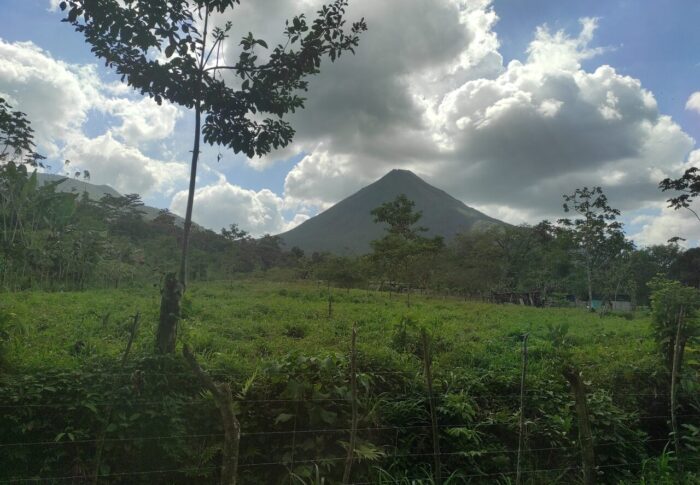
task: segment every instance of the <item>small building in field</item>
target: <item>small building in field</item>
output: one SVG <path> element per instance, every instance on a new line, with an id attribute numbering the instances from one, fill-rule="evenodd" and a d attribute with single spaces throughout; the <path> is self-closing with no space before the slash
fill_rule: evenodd
<path id="1" fill-rule="evenodd" d="M 611 308 L 613 312 L 630 312 L 634 310 L 634 307 L 631 301 L 627 300 L 619 299 L 610 302 L 611 304 Z"/>
<path id="2" fill-rule="evenodd" d="M 620 294 L 615 300 L 608 300 L 598 297 L 594 297 L 590 305 L 594 311 L 630 312 L 634 310 L 634 306 L 629 297 Z M 586 299 L 576 301 L 576 306 L 579 307 L 589 309 L 589 301 Z"/>
<path id="3" fill-rule="evenodd" d="M 493 292 L 491 295 L 491 302 L 499 304 L 509 303 L 527 306 L 540 307 L 544 307 L 544 301 L 540 291 L 533 291 L 529 292 Z"/>

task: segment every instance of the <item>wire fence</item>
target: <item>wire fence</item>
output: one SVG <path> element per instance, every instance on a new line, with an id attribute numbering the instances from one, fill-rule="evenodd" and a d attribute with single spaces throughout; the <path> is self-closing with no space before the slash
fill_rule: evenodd
<path id="1" fill-rule="evenodd" d="M 480 447 L 443 451 L 406 451 L 412 445 L 397 442 L 400 434 L 410 432 L 427 442 L 431 440 L 431 430 L 439 430 L 443 439 L 449 439 L 449 433 L 464 430 L 482 430 L 491 426 L 512 427 L 512 418 L 519 415 L 517 404 L 523 394 L 529 406 L 536 399 L 547 400 L 567 389 L 563 380 L 559 389 L 520 389 L 516 392 L 487 392 L 467 386 L 461 390 L 466 399 L 490 402 L 503 399 L 509 403 L 510 416 L 494 415 L 484 421 L 444 419 L 432 424 L 425 417 L 430 404 L 443 407 L 451 395 L 443 393 L 431 395 L 416 387 L 398 397 L 381 393 L 373 394 L 368 390 L 361 396 L 288 398 L 282 397 L 235 399 L 236 405 L 263 408 L 274 405 L 288 409 L 293 419 L 289 424 L 270 422 L 263 430 L 249 429 L 243 416 L 240 449 L 245 450 L 248 440 L 262 439 L 271 444 L 277 439 L 291 438 L 291 455 L 282 458 L 256 459 L 245 456 L 238 465 L 240 472 L 255 474 L 257 470 L 273 467 L 281 467 L 291 471 L 297 466 L 342 464 L 349 459 L 346 454 L 336 456 L 324 450 L 299 450 L 299 441 L 308 437 L 333 437 L 336 444 L 352 432 L 371 437 L 383 433 L 397 436 L 392 447 L 390 439 L 380 440 L 376 454 L 363 462 L 365 466 L 380 468 L 382 463 L 402 461 L 424 462 L 435 480 L 457 476 L 464 479 L 486 480 L 490 478 L 515 476 L 517 472 L 508 466 L 497 472 L 464 473 L 460 468 L 447 475 L 442 474 L 451 466 L 431 467 L 429 459 L 439 457 L 449 460 L 462 458 L 469 459 L 502 455 L 507 456 L 522 452 L 531 455 L 552 453 L 575 458 L 581 451 L 576 439 L 569 437 L 568 443 L 546 446 L 529 444 L 522 450 L 512 447 L 513 439 L 495 440 Z M 364 425 L 355 427 L 341 426 L 320 427 L 297 425 L 298 407 L 312 405 L 351 406 L 353 401 L 362 403 L 368 410 L 373 404 L 402 405 L 409 401 L 424 412 L 422 423 Z M 90 400 L 79 402 L 0 402 L 0 410 L 7 413 L 30 410 L 40 413 L 44 410 L 73 411 L 85 408 L 96 414 L 111 414 L 111 409 L 137 408 L 143 411 L 151 405 L 156 412 L 167 400 L 172 400 L 179 406 L 197 408 L 197 412 L 216 408 L 214 400 L 203 396 L 185 398 L 177 394 L 156 399 Z M 0 441 L 0 454 L 16 448 L 47 448 L 101 445 L 107 443 L 117 446 L 143 442 L 161 443 L 178 441 L 190 446 L 198 440 L 223 441 L 225 433 L 198 433 L 113 436 L 100 436 L 96 431 L 92 437 L 41 439 L 22 441 Z M 137 477 L 215 473 L 220 467 L 205 464 L 194 467 L 155 468 L 150 470 L 119 471 L 90 475 L 95 479 L 128 480 Z M 611 454 L 616 447 L 622 449 L 628 446 L 659 448 L 670 438 L 651 437 L 628 439 L 618 437 L 611 440 L 594 443 L 595 450 Z M 421 382 L 426 371 L 417 370 L 397 370 L 357 371 L 354 375 L 388 380 L 400 378 Z M 50 476 L 17 476 L 0 479 L 0 483 L 56 482 L 86 479 L 85 473 Z M 552 466 L 562 460 L 554 460 L 551 466 L 525 467 L 519 472 L 526 475 L 580 472 L 583 466 L 573 462 L 562 467 Z M 89 381 L 93 378 L 103 380 L 112 378 L 115 383 L 127 384 L 135 372 L 67 373 Z M 612 388 L 607 391 L 617 399 L 630 398 L 650 398 L 663 402 L 670 400 L 668 392 L 629 392 Z M 627 376 L 650 377 L 649 373 L 633 367 L 627 368 L 621 366 L 612 373 L 591 373 L 592 380 L 600 381 L 623 373 Z M 250 376 L 228 369 L 214 368 L 206 372 L 219 381 L 240 381 Z M 628 461 L 624 463 L 602 463 L 595 465 L 599 471 L 612 470 L 636 472 L 643 462 Z M 627 413 L 627 423 L 657 420 L 669 421 L 670 414 Z M 144 375 L 178 379 L 194 379 L 192 372 L 143 370 Z M 3 375 L 0 380 L 22 386 L 22 382 L 43 379 L 31 374 Z M 264 369 L 265 377 L 290 378 L 289 369 Z M 698 421 L 700 413 L 686 412 L 675 415 L 678 418 Z M 493 339 L 498 343 L 519 344 L 516 338 Z M 596 368 L 599 363 L 582 363 L 580 369 Z M 428 477 L 416 476 L 401 479 L 419 482 Z M 375 483 L 367 481 L 355 481 L 356 485 Z M 536 411 L 527 407 L 523 412 L 530 414 Z M 509 369 L 515 377 L 517 369 Z M 347 370 L 341 369 L 340 374 L 347 374 Z"/>

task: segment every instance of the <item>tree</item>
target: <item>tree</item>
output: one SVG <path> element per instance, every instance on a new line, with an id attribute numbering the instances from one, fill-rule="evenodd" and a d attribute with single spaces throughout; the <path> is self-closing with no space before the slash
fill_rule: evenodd
<path id="1" fill-rule="evenodd" d="M 573 220 L 568 218 L 560 219 L 559 223 L 571 230 L 576 247 L 576 256 L 582 264 L 586 274 L 586 284 L 588 295 L 589 309 L 592 309 L 594 279 L 601 273 L 626 249 L 630 247 L 631 243 L 625 239 L 621 223 L 615 219 L 620 215 L 620 211 L 611 207 L 601 187 L 586 188 L 576 189 L 572 195 L 563 195 L 564 201 L 563 207 L 565 212 L 575 212 L 579 217 Z"/>
<path id="2" fill-rule="evenodd" d="M 418 211 L 414 213 L 415 202 L 409 200 L 405 194 L 399 194 L 393 201 L 387 202 L 376 208 L 371 211 L 375 223 L 383 223 L 388 224 L 388 233 L 399 236 L 407 240 L 416 239 L 420 233 L 425 232 L 426 228 L 414 226 L 422 216 L 422 212 Z"/>
<path id="3" fill-rule="evenodd" d="M 40 165 L 40 161 L 45 158 L 34 151 L 35 145 L 33 139 L 33 130 L 29 121 L 24 113 L 20 111 L 12 111 L 12 108 L 4 98 L 0 97 L 0 164 L 15 163 L 21 164 L 25 163 L 33 166 Z"/>
<path id="4" fill-rule="evenodd" d="M 393 201 L 387 202 L 371 211 L 375 223 L 384 223 L 388 225 L 386 235 L 380 239 L 372 241 L 373 259 L 379 265 L 381 272 L 388 276 L 390 280 L 396 281 L 403 278 L 409 285 L 422 276 L 420 269 L 426 269 L 425 265 L 416 264 L 422 258 L 427 258 L 443 249 L 443 237 L 427 238 L 420 235 L 428 229 L 415 225 L 423 215 L 420 211 L 414 211 L 415 203 L 407 198 L 404 194 L 400 194 Z"/>
<path id="5" fill-rule="evenodd" d="M 213 15 L 235 9 L 241 0 L 66 0 L 58 5 L 68 14 L 64 20 L 74 26 L 92 47 L 93 52 L 135 89 L 161 103 L 165 100 L 193 110 L 195 126 L 188 196 L 177 281 L 172 277 L 162 299 L 180 299 L 187 285 L 187 261 L 201 135 L 205 143 L 224 146 L 251 157 L 264 155 L 291 142 L 295 131 L 282 117 L 304 107 L 304 98 L 297 93 L 308 90 L 307 76 L 317 74 L 323 57 L 329 57 L 333 61 L 347 51 L 353 52 L 366 25 L 363 18 L 346 30 L 345 10 L 349 0 L 338 0 L 321 8 L 311 25 L 302 14 L 287 22 L 284 31 L 287 43 L 274 46 L 267 56 L 259 56 L 257 50 L 269 49 L 267 43 L 250 33 L 242 39 L 237 61 L 230 65 L 220 64 L 219 54 L 233 24 L 212 27 Z M 158 333 L 170 334 L 156 341 L 172 343 L 157 350 L 168 353 L 173 352 L 179 314 L 170 310 L 179 308 L 179 304 L 162 303 L 161 307 L 171 313 L 161 316 Z M 233 73 L 239 84 L 227 83 L 224 73 Z M 163 53 L 159 58 L 153 52 Z"/>
<path id="6" fill-rule="evenodd" d="M 250 237 L 248 232 L 239 228 L 238 224 L 232 223 L 227 230 L 225 227 L 221 229 L 221 235 L 227 240 L 233 242 L 248 238 Z"/>
<path id="7" fill-rule="evenodd" d="M 665 192 L 671 190 L 683 192 L 676 197 L 672 197 L 667 200 L 669 206 L 675 210 L 684 208 L 690 211 L 700 222 L 700 215 L 693 209 L 690 206 L 694 198 L 700 195 L 700 170 L 696 167 L 691 167 L 685 171 L 683 175 L 677 179 L 666 178 L 659 183 L 659 188 Z"/>

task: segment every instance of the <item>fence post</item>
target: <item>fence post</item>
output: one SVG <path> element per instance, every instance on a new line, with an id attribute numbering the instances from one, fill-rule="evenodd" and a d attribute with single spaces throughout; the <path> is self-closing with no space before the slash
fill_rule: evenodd
<path id="1" fill-rule="evenodd" d="M 683 468 L 680 453 L 680 441 L 676 414 L 677 400 L 677 382 L 681 364 L 681 339 L 684 313 L 684 309 L 681 305 L 678 315 L 676 333 L 674 345 L 671 379 L 670 404 L 671 422 L 674 442 L 674 446 L 677 462 L 677 472 L 681 474 Z"/>
<path id="2" fill-rule="evenodd" d="M 584 485 L 594 485 L 596 481 L 595 474 L 595 460 L 593 442 L 587 408 L 585 389 L 578 370 L 570 366 L 566 366 L 563 371 L 564 376 L 570 384 L 575 400 L 575 405 L 578 421 L 579 439 L 582 451 L 583 469 Z"/>
<path id="3" fill-rule="evenodd" d="M 328 319 L 332 318 L 332 298 L 330 281 L 329 280 L 327 284 L 328 300 Z"/>
<path id="4" fill-rule="evenodd" d="M 184 344 L 183 355 L 190 367 L 200 380 L 203 386 L 211 392 L 221 415 L 224 429 L 224 444 L 222 452 L 223 456 L 220 484 L 225 485 L 236 485 L 239 453 L 240 435 L 240 424 L 235 415 L 231 389 L 228 383 L 215 383 L 212 379 L 200 366 L 188 346 Z"/>
<path id="5" fill-rule="evenodd" d="M 429 341 L 425 327 L 421 331 L 423 349 L 424 371 L 428 393 L 430 415 L 431 417 L 431 423 L 433 443 L 434 468 L 433 471 L 435 483 L 439 485 L 442 483 L 441 472 L 441 464 L 438 429 L 436 412 L 433 394 L 433 386 L 431 366 L 432 362 L 432 358 L 430 350 Z"/>
<path id="6" fill-rule="evenodd" d="M 110 423 L 113 410 L 113 406 L 111 404 L 107 409 L 107 417 L 99 438 L 95 461 L 95 467 L 93 477 L 93 483 L 97 485 L 99 476 L 99 471 L 101 464 L 101 457 L 103 452 L 107 429 Z M 121 360 L 119 369 L 123 369 L 125 365 L 138 329 L 140 320 L 140 312 L 137 311 L 133 318 L 132 327 L 131 325 L 129 339 Z"/>
<path id="7" fill-rule="evenodd" d="M 519 437 L 517 457 L 516 480 L 516 485 L 521 485 L 522 481 L 521 471 L 522 469 L 522 453 L 524 445 L 524 437 L 525 433 L 524 418 L 525 386 L 528 355 L 527 344 L 529 333 L 522 334 L 522 358 L 521 371 L 520 394 L 519 430 Z"/>
<path id="8" fill-rule="evenodd" d="M 356 444 L 356 438 L 358 422 L 357 401 L 357 389 L 356 376 L 357 372 L 356 365 L 356 324 L 353 323 L 351 343 L 350 375 L 351 385 L 351 414 L 352 412 L 351 420 L 350 439 L 343 477 L 343 484 L 350 484 L 350 478 Z"/>

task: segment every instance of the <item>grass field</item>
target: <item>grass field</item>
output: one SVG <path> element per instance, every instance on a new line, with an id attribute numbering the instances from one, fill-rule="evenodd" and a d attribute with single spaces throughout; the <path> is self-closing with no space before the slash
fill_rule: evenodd
<path id="1" fill-rule="evenodd" d="M 643 313 L 600 316 L 571 308 L 533 308 L 413 295 L 409 309 L 403 295 L 332 288 L 332 316 L 328 315 L 328 288 L 311 283 L 282 283 L 252 280 L 192 284 L 187 293 L 180 338 L 194 350 L 202 366 L 233 387 L 244 436 L 241 443 L 241 483 L 287 483 L 296 476 L 300 483 L 337 483 L 342 470 L 349 415 L 348 353 L 352 326 L 356 324 L 360 391 L 360 438 L 354 475 L 358 481 L 398 483 L 407 478 L 424 478 L 428 484 L 432 460 L 420 333 L 424 327 L 430 336 L 444 474 L 456 483 L 512 481 L 518 429 L 522 333 L 529 333 L 527 388 L 527 483 L 571 483 L 579 480 L 580 462 L 573 400 L 561 372 L 564 362 L 581 370 L 588 392 L 602 483 L 638 483 L 643 475 L 665 484 L 664 471 L 658 460 L 667 436 L 664 373 L 651 333 L 649 316 Z M 116 441 L 107 443 L 108 457 L 98 467 L 105 477 L 149 469 L 159 483 L 215 482 L 221 428 L 216 408 L 178 356 L 166 360 L 152 357 L 159 300 L 158 288 L 74 292 L 4 294 L 0 309 L 3 369 L 0 391 L 7 412 L 0 421 L 4 442 L 20 443 L 5 455 L 0 480 L 26 476 L 90 476 L 97 437 L 104 428 Z M 134 313 L 141 313 L 141 325 L 127 364 L 119 367 Z M 20 445 L 48 441 L 65 444 L 57 456 L 55 447 Z M 156 446 L 146 437 L 171 436 Z M 132 477 L 128 483 L 154 480 Z M 201 435 L 216 437 L 202 443 Z M 335 435 L 309 431 L 336 431 Z"/>
<path id="2" fill-rule="evenodd" d="M 445 366 L 513 365 L 516 371 L 519 364 L 519 335 L 530 331 L 531 363 L 537 365 L 539 352 L 549 348 L 549 326 L 569 325 L 568 335 L 579 363 L 584 367 L 604 365 L 608 371 L 643 368 L 656 363 L 648 316 L 642 314 L 600 317 L 580 309 L 558 308 L 541 309 L 512 305 L 499 305 L 434 297 L 412 296 L 410 309 L 406 304 L 405 296 L 355 290 L 332 289 L 332 316 L 328 318 L 328 293 L 324 285 L 249 281 L 194 284 L 188 292 L 180 339 L 189 343 L 208 365 L 250 371 L 263 361 L 295 351 L 309 352 L 338 351 L 347 353 L 351 326 L 357 323 L 359 348 L 367 354 L 380 356 L 387 351 L 400 323 L 408 319 L 415 328 L 426 327 L 438 342 L 437 359 Z M 34 369 L 38 368 L 71 369 L 93 359 L 118 359 L 123 351 L 132 315 L 140 311 L 142 324 L 132 351 L 135 355 L 152 353 L 160 294 L 155 287 L 142 290 L 104 290 L 70 293 L 18 293 L 5 295 L 0 309 L 5 313 L 10 336 L 6 345 L 7 358 L 12 367 Z M 85 349 L 76 353 L 77 342 L 84 343 Z"/>

